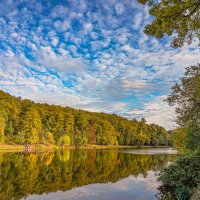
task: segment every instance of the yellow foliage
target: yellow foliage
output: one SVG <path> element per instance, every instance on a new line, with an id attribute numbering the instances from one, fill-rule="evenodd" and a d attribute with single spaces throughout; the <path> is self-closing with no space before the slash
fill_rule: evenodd
<path id="1" fill-rule="evenodd" d="M 186 150 L 187 141 L 187 137 L 188 135 L 186 129 L 182 128 L 178 128 L 174 131 L 173 135 L 173 139 L 174 147 L 178 148 L 179 150 L 184 151 Z"/>
<path id="2" fill-rule="evenodd" d="M 49 154 L 45 156 L 44 161 L 44 163 L 47 167 L 50 163 L 51 165 L 52 160 L 54 156 L 54 153 L 49 153 Z"/>

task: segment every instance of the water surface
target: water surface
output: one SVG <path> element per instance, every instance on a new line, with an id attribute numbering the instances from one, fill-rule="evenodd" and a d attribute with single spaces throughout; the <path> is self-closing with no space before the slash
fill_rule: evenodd
<path id="1" fill-rule="evenodd" d="M 148 154 L 148 152 L 143 153 L 139 152 L 137 154 L 136 150 L 69 150 L 45 153 L 8 153 L 0 154 L 0 199 L 3 200 L 20 199 L 35 200 L 90 200 L 130 200 L 137 199 L 154 200 L 158 185 L 157 178 L 159 171 L 174 159 L 175 155 L 168 153 L 170 152 L 167 148 L 165 153 L 162 148 L 162 153 L 158 154 L 158 153 L 153 154 L 152 151 Z"/>

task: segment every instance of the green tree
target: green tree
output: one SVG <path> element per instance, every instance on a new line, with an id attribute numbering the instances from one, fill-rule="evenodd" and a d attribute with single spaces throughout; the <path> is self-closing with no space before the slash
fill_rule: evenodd
<path id="1" fill-rule="evenodd" d="M 22 118 L 21 131 L 24 135 L 25 139 L 25 143 L 30 144 L 35 144 L 39 142 L 39 136 L 41 132 L 42 126 L 40 117 L 37 110 L 32 106 L 30 107 L 28 107 L 24 114 Z"/>
<path id="2" fill-rule="evenodd" d="M 121 120 L 118 124 L 117 132 L 118 131 L 120 133 L 118 139 L 120 145 L 125 145 L 126 141 L 126 126 L 124 120 L 122 122 Z"/>
<path id="3" fill-rule="evenodd" d="M 151 124 L 149 127 L 149 130 L 148 130 L 150 134 L 150 144 L 154 146 L 158 146 L 159 144 L 159 140 L 157 134 L 157 128 L 155 124 Z"/>
<path id="4" fill-rule="evenodd" d="M 188 143 L 187 145 L 190 149 L 194 149 L 200 146 L 200 64 L 196 65 L 198 66 L 194 66 L 188 67 L 186 69 L 185 76 L 182 78 L 180 83 L 176 83 L 172 88 L 173 91 L 172 91 L 171 95 L 167 98 L 167 102 L 168 102 L 170 106 L 175 106 L 176 110 L 175 109 L 177 116 L 177 122 L 180 126 L 182 128 L 186 129 L 188 133 L 188 135 L 187 139 Z"/>
<path id="5" fill-rule="evenodd" d="M 15 129 L 14 131 L 14 126 L 12 118 L 11 120 L 10 118 L 6 124 L 5 130 L 5 134 L 8 141 L 9 142 L 13 136 Z"/>
<path id="6" fill-rule="evenodd" d="M 139 122 L 138 133 L 136 138 L 138 145 L 139 146 L 143 146 L 141 145 L 147 144 L 147 146 L 150 142 L 150 138 L 148 134 L 148 128 L 146 122 L 147 121 L 143 118 L 142 117 L 140 124 Z"/>
<path id="7" fill-rule="evenodd" d="M 1 115 L 0 117 L 0 144 L 4 143 L 5 139 L 4 131 L 6 126 L 5 120 Z"/>
<path id="8" fill-rule="evenodd" d="M 162 38 L 166 34 L 169 36 L 175 35 L 172 44 L 173 47 L 182 47 L 186 41 L 189 45 L 196 38 L 198 39 L 200 44 L 200 0 L 163 0 L 159 1 L 155 0 L 138 0 L 139 3 L 144 4 L 148 3 L 150 7 L 149 14 L 155 17 L 151 24 L 146 25 L 144 31 L 147 35 L 151 35 L 157 38 Z"/>
<path id="9" fill-rule="evenodd" d="M 168 166 L 168 168 L 164 168 L 161 172 L 159 179 L 161 183 L 161 184 L 158 189 L 159 189 L 160 193 L 159 194 L 159 199 L 162 200 L 188 200 L 192 199 L 191 197 L 194 190 L 198 186 L 200 179 L 199 167 L 200 159 L 200 151 L 195 151 L 193 152 L 185 155 L 178 158 L 175 162 Z M 193 199 L 195 200 L 199 199 L 198 197 L 197 199 Z"/>
<path id="10" fill-rule="evenodd" d="M 85 131 L 80 132 L 82 131 L 79 130 L 77 129 L 76 128 L 75 133 L 74 143 L 76 147 L 83 146 L 87 145 L 87 140 L 88 142 Z"/>
<path id="11" fill-rule="evenodd" d="M 65 117 L 65 124 L 64 128 L 65 130 L 65 134 L 69 135 L 70 136 L 70 140 L 72 145 L 74 144 L 74 127 L 75 123 L 74 122 L 74 118 L 71 112 L 68 112 Z"/>
<path id="12" fill-rule="evenodd" d="M 7 114 L 6 110 L 5 110 L 3 105 L 0 105 L 0 144 L 3 144 L 5 141 L 5 131 L 7 120 Z"/>
<path id="13" fill-rule="evenodd" d="M 136 143 L 139 147 L 145 144 L 146 139 L 147 139 L 145 135 L 146 134 L 144 134 L 141 132 L 137 134 L 136 137 Z"/>
<path id="14" fill-rule="evenodd" d="M 56 136 L 56 140 L 61 137 L 61 136 L 65 134 L 64 129 L 64 124 L 65 118 L 64 113 L 61 109 L 59 112 L 58 110 L 57 118 L 55 123 L 55 127 L 53 127 L 53 131 Z"/>
<path id="15" fill-rule="evenodd" d="M 17 144 L 24 144 L 25 142 L 25 135 L 23 131 L 21 133 L 20 131 L 15 135 L 14 135 L 12 139 L 10 137 L 11 141 L 12 141 Z"/>
<path id="16" fill-rule="evenodd" d="M 93 124 L 89 124 L 88 129 L 88 133 L 87 136 L 89 145 L 90 144 L 96 144 L 96 138 L 95 125 Z"/>
<path id="17" fill-rule="evenodd" d="M 84 114 L 79 112 L 76 118 L 75 125 L 76 129 L 75 127 L 75 133 L 74 144 L 77 146 L 86 145 L 88 140 L 87 137 L 88 124 L 88 120 L 87 115 Z"/>
<path id="18" fill-rule="evenodd" d="M 100 133 L 99 135 L 100 139 L 99 144 L 106 145 L 118 145 L 117 136 L 118 136 L 118 132 L 116 132 L 113 126 L 107 121 L 102 120 L 100 123 L 101 128 L 102 128 Z"/>
<path id="19" fill-rule="evenodd" d="M 182 150 L 185 151 L 187 147 L 187 138 L 188 136 L 187 129 L 181 128 L 177 128 L 173 133 L 173 141 L 174 147 L 175 147 L 182 151 Z"/>

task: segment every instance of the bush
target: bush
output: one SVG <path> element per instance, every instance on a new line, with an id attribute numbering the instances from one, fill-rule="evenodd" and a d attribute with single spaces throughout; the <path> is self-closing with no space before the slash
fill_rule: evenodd
<path id="1" fill-rule="evenodd" d="M 172 164 L 167 168 L 161 171 L 159 179 L 160 182 L 161 180 L 161 185 L 159 189 L 158 199 L 165 200 L 189 200 L 194 190 L 200 182 L 200 151 L 198 150 L 180 157 Z"/>

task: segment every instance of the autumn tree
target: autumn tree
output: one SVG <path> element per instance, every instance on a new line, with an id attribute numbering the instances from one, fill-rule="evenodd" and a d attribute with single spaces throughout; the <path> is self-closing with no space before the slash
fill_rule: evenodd
<path id="1" fill-rule="evenodd" d="M 64 131 L 64 126 L 65 116 L 63 111 L 61 110 L 59 111 L 58 112 L 56 120 L 54 129 L 54 133 L 56 133 L 57 137 L 58 138 L 59 138 L 66 133 Z"/>
<path id="2" fill-rule="evenodd" d="M 124 122 L 124 121 L 121 120 L 118 124 L 117 130 L 120 134 L 119 133 L 118 140 L 120 145 L 124 145 L 126 142 L 126 137 L 125 139 L 126 133 L 126 126 Z"/>
<path id="3" fill-rule="evenodd" d="M 147 129 L 148 128 L 146 122 L 147 121 L 143 118 L 142 117 L 140 124 L 139 122 L 138 132 L 136 137 L 137 145 L 139 146 L 143 146 L 141 145 L 147 144 L 147 146 L 150 142 L 150 139 L 147 133 L 148 132 Z"/>
<path id="4" fill-rule="evenodd" d="M 65 135 L 61 136 L 58 140 L 58 145 L 62 147 L 69 146 L 70 144 L 70 136 L 68 135 Z"/>
<path id="5" fill-rule="evenodd" d="M 87 133 L 88 121 L 87 116 L 83 113 L 78 113 L 77 117 L 76 115 L 75 128 L 75 135 L 74 142 L 76 146 L 86 145 L 88 140 L 87 139 Z"/>
<path id="6" fill-rule="evenodd" d="M 5 139 L 4 131 L 6 126 L 5 117 L 2 112 L 1 114 L 0 112 L 0 144 L 4 143 Z"/>
<path id="7" fill-rule="evenodd" d="M 118 136 L 118 132 L 115 131 L 113 126 L 107 121 L 102 120 L 100 123 L 100 127 L 102 128 L 99 129 L 98 136 L 98 140 L 99 144 L 106 145 L 118 145 L 117 136 Z"/>
<path id="8" fill-rule="evenodd" d="M 40 117 L 38 113 L 38 112 L 34 106 L 32 106 L 27 108 L 26 109 L 26 110 L 23 116 L 22 115 L 21 131 L 24 135 L 25 139 L 25 143 L 30 144 L 35 144 L 39 142 L 39 136 L 41 132 L 42 126 Z"/>
<path id="9" fill-rule="evenodd" d="M 48 131 L 44 133 L 44 143 L 49 144 L 54 144 L 55 142 L 53 134 L 49 131 Z"/>
<path id="10" fill-rule="evenodd" d="M 43 144 L 55 144 L 61 146 L 75 145 L 80 146 L 90 144 L 112 145 L 116 145 L 120 144 L 125 145 L 149 144 L 149 137 L 151 142 L 153 140 L 158 141 L 158 144 L 163 143 L 165 140 L 166 131 L 162 131 L 161 127 L 155 125 L 155 135 L 150 135 L 149 126 L 145 121 L 139 122 L 136 120 L 129 120 L 123 117 L 120 117 L 114 114 L 98 113 L 92 113 L 80 110 L 76 110 L 71 108 L 45 104 L 37 104 L 29 100 L 23 100 L 20 98 L 13 97 L 7 93 L 0 91 L 0 139 L 1 143 L 14 144 L 34 144 L 38 143 Z M 137 136 L 143 136 L 138 138 Z"/>
<path id="11" fill-rule="evenodd" d="M 182 1 L 174 0 L 163 0 L 159 1 L 155 0 L 138 0 L 138 2 L 142 4 L 146 4 L 150 7 L 149 14 L 154 18 L 151 24 L 146 25 L 144 31 L 147 35 L 151 35 L 157 38 L 162 38 L 166 34 L 169 36 L 173 36 L 174 38 L 172 42 L 172 46 L 176 48 L 181 47 L 186 43 L 191 44 L 193 40 L 198 39 L 200 45 L 200 0 L 180 0 Z"/>
<path id="12" fill-rule="evenodd" d="M 88 135 L 87 133 L 88 139 L 88 143 L 91 144 L 96 144 L 96 134 L 95 125 L 90 123 L 88 127 Z"/>
<path id="13" fill-rule="evenodd" d="M 80 146 L 84 146 L 87 145 L 87 141 L 88 141 L 84 130 L 84 132 L 82 132 L 78 129 L 75 129 L 75 132 L 74 143 L 76 147 Z"/>
<path id="14" fill-rule="evenodd" d="M 68 112 L 65 116 L 64 126 L 65 134 L 69 136 L 70 137 L 70 141 L 73 146 L 74 143 L 74 124 L 75 126 L 73 114 L 70 112 Z"/>

